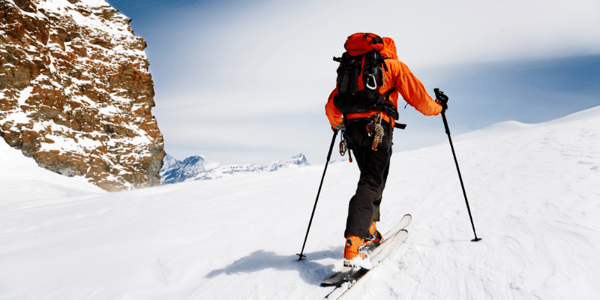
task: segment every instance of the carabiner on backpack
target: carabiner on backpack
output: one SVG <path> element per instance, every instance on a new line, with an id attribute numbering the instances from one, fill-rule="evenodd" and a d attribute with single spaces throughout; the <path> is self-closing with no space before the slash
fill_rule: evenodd
<path id="1" fill-rule="evenodd" d="M 368 78 L 367 77 L 366 87 L 372 90 L 378 89 L 377 88 L 377 83 L 376 79 L 375 74 L 370 74 Z M 371 87 L 370 83 L 370 80 L 372 80 L 373 84 Z"/>
<path id="2" fill-rule="evenodd" d="M 346 153 L 347 152 L 349 156 L 349 162 L 352 163 L 353 161 L 351 151 L 348 147 L 347 145 L 347 141 L 346 137 L 345 130 L 342 130 L 341 139 L 339 146 L 339 152 L 341 156 L 344 156 Z"/>
<path id="3" fill-rule="evenodd" d="M 341 140 L 339 144 L 339 152 L 341 156 L 344 156 L 346 154 L 347 148 L 346 140 L 345 139 L 344 134 L 342 131 Z"/>

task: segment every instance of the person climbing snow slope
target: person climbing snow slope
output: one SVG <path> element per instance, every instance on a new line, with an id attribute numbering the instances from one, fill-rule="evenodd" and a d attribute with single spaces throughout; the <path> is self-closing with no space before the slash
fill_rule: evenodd
<path id="1" fill-rule="evenodd" d="M 391 38 L 383 37 L 370 33 L 355 33 L 348 38 L 344 46 L 347 52 L 340 58 L 335 58 L 339 63 L 337 85 L 331 94 L 325 107 L 327 116 L 334 131 L 342 130 L 348 148 L 353 153 L 360 172 L 360 176 L 355 194 L 350 200 L 345 232 L 344 265 L 367 267 L 371 264 L 367 254 L 368 247 L 374 248 L 381 242 L 382 236 L 377 230 L 376 224 L 380 219 L 380 206 L 389 170 L 392 147 L 393 130 L 398 117 L 397 106 L 400 93 L 406 102 L 423 114 L 428 116 L 437 115 L 447 107 L 432 99 L 427 93 L 424 86 L 413 74 L 407 66 L 398 59 L 395 43 Z"/>

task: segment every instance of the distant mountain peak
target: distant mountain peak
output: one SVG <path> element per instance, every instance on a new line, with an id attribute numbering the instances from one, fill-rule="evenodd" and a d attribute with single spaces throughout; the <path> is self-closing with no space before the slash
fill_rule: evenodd
<path id="1" fill-rule="evenodd" d="M 237 174 L 254 173 L 271 172 L 292 167 L 301 167 L 310 165 L 304 155 L 301 153 L 284 162 L 275 161 L 267 165 L 258 165 L 254 164 L 242 165 L 225 165 L 209 160 L 203 156 L 199 155 L 187 157 L 182 162 L 167 154 L 164 160 L 164 165 L 160 172 L 162 184 L 169 184 L 193 180 L 207 180 L 214 179 L 229 175 Z"/>

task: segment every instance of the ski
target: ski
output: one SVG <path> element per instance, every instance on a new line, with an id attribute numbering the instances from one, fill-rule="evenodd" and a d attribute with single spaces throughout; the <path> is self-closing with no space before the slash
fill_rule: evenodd
<path id="1" fill-rule="evenodd" d="M 404 228 L 409 225 L 412 219 L 411 215 L 407 214 L 386 234 L 387 238 L 376 248 L 370 253 L 371 258 L 372 268 L 368 269 L 357 267 L 345 267 L 329 275 L 320 283 L 323 287 L 332 286 L 335 288 L 323 299 L 336 299 L 340 297 L 367 273 L 377 267 L 379 263 L 391 255 L 394 251 L 396 249 L 402 245 L 408 236 L 408 232 Z"/>

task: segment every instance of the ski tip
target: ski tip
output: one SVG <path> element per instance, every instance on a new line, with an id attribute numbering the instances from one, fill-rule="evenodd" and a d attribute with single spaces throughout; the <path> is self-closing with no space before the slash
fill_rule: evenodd
<path id="1" fill-rule="evenodd" d="M 399 233 L 401 233 L 405 235 L 405 239 L 404 237 L 405 240 L 408 239 L 408 234 L 409 236 L 408 232 L 409 234 L 408 230 L 404 229 L 400 230 Z"/>

